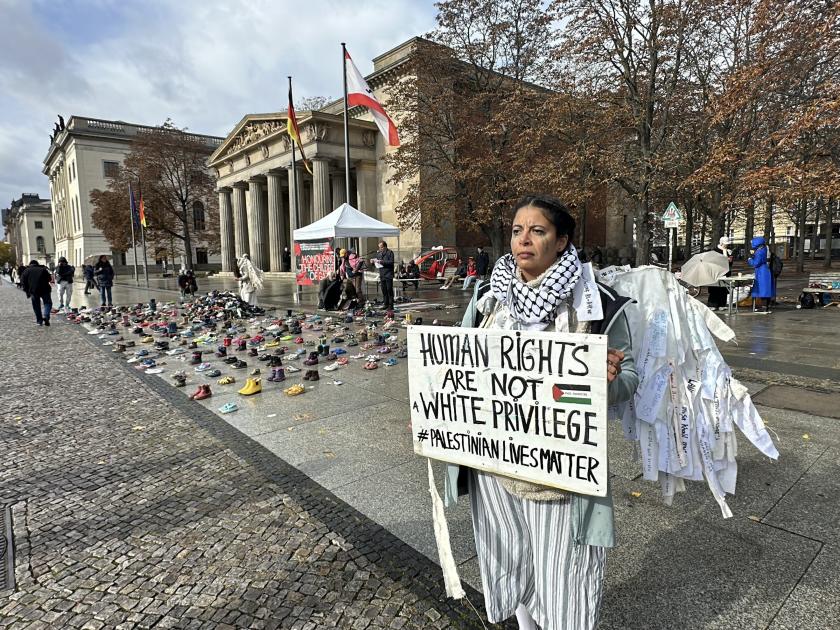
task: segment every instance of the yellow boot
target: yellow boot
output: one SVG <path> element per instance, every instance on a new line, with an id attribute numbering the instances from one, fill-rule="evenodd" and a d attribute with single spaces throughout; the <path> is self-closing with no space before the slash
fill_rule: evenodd
<path id="1" fill-rule="evenodd" d="M 238 393 L 242 395 L 247 396 L 253 395 L 262 392 L 261 382 L 261 378 L 248 378 L 245 384 L 242 389 L 240 389 Z"/>

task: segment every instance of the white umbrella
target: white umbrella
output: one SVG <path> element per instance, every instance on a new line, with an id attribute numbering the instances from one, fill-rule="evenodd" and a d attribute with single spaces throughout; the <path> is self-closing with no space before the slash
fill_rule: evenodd
<path id="1" fill-rule="evenodd" d="M 680 279 L 688 284 L 695 286 L 705 286 L 714 285 L 729 272 L 729 262 L 726 256 L 716 251 L 707 251 L 694 256 L 682 266 Z"/>
<path id="2" fill-rule="evenodd" d="M 109 260 L 111 259 L 113 253 L 107 252 L 103 252 L 100 254 L 91 254 L 84 258 L 83 264 L 93 265 L 97 263 L 99 259 L 102 255 L 108 256 Z"/>

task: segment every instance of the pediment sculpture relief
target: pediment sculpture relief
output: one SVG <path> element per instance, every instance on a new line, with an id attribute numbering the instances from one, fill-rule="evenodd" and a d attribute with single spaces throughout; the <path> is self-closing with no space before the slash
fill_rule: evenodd
<path id="1" fill-rule="evenodd" d="M 303 132 L 304 138 L 308 141 L 323 141 L 327 139 L 329 134 L 329 126 L 321 122 L 313 122 L 305 126 Z"/>
<path id="2" fill-rule="evenodd" d="M 262 122 L 256 122 L 247 124 L 233 140 L 226 153 L 227 154 L 233 153 L 269 135 L 285 128 L 282 122 L 278 121 L 264 121 Z"/>
<path id="3" fill-rule="evenodd" d="M 370 130 L 364 130 L 362 133 L 362 141 L 364 146 L 369 147 L 375 147 L 376 141 L 376 133 Z"/>

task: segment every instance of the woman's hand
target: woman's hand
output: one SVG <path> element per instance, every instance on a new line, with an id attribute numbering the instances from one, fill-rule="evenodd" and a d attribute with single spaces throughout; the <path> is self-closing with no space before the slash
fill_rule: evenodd
<path id="1" fill-rule="evenodd" d="M 608 383 L 613 382 L 621 372 L 621 362 L 625 356 L 623 352 L 615 349 L 608 349 L 607 358 L 607 377 Z"/>

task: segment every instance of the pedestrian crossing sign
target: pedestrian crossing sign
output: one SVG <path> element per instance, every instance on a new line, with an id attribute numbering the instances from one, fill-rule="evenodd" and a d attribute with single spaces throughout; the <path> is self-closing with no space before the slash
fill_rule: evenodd
<path id="1" fill-rule="evenodd" d="M 681 222 L 683 221 L 683 216 L 681 211 L 678 207 L 674 202 L 670 202 L 662 216 L 662 220 L 666 222 L 666 223 Z"/>

